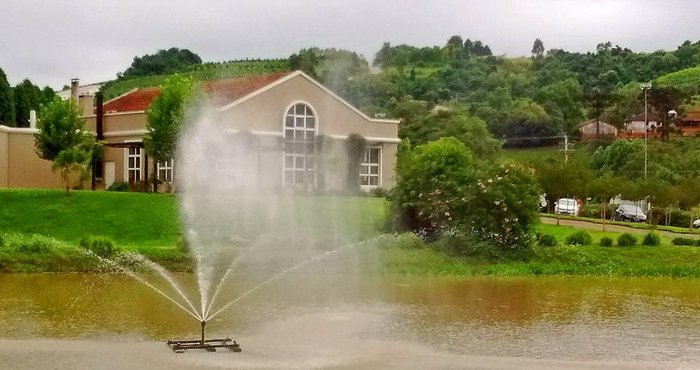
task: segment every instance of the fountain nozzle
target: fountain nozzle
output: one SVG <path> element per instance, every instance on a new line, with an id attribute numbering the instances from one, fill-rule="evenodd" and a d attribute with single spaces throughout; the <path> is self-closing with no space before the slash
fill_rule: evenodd
<path id="1" fill-rule="evenodd" d="M 205 331 L 206 321 L 202 320 L 204 321 L 201 321 L 201 344 L 204 345 L 205 341 Z"/>

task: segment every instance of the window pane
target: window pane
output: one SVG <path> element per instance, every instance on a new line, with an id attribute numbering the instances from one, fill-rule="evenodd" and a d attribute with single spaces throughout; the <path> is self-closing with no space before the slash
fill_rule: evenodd
<path id="1" fill-rule="evenodd" d="M 314 134 L 316 134 L 312 131 L 306 131 L 305 134 L 305 139 L 306 141 L 310 141 L 314 140 Z"/>
<path id="2" fill-rule="evenodd" d="M 302 117 L 297 117 L 295 118 L 296 122 L 295 127 L 300 128 L 304 128 L 304 123 L 305 125 L 304 118 Z"/>
<path id="3" fill-rule="evenodd" d="M 285 129 L 285 139 L 287 140 L 291 140 L 293 139 L 294 131 L 292 130 L 287 129 L 286 131 Z"/>
<path id="4" fill-rule="evenodd" d="M 306 127 L 309 128 L 315 128 L 315 118 L 312 116 L 308 117 L 307 118 L 306 123 Z"/>
<path id="5" fill-rule="evenodd" d="M 287 127 L 293 127 L 294 125 L 294 118 L 295 117 L 287 115 L 289 116 L 286 116 L 285 125 Z"/>
<path id="6" fill-rule="evenodd" d="M 379 162 L 379 148 L 371 148 L 370 151 L 370 162 L 373 163 L 378 164 Z"/>
<path id="7" fill-rule="evenodd" d="M 370 173 L 373 174 L 378 175 L 379 173 L 379 167 L 377 166 L 374 166 L 370 167 Z"/>
<path id="8" fill-rule="evenodd" d="M 366 166 L 361 166 L 360 170 L 360 174 L 364 175 L 368 174 L 368 167 Z"/>
<path id="9" fill-rule="evenodd" d="M 361 185 L 369 185 L 369 180 L 367 176 L 362 176 L 361 179 Z"/>
<path id="10" fill-rule="evenodd" d="M 294 163 L 294 158 L 291 156 L 287 155 L 286 157 L 285 155 L 285 168 L 292 168 Z"/>
<path id="11" fill-rule="evenodd" d="M 295 168 L 299 169 L 300 168 L 304 169 L 304 157 L 296 157 L 296 164 Z"/>
<path id="12" fill-rule="evenodd" d="M 378 179 L 380 178 L 376 177 L 371 177 L 369 178 L 370 184 L 368 185 L 377 186 L 378 184 Z"/>
<path id="13" fill-rule="evenodd" d="M 131 157 L 129 158 L 128 159 L 128 166 L 129 168 L 133 168 L 135 167 L 134 164 L 134 159 L 135 158 Z"/>

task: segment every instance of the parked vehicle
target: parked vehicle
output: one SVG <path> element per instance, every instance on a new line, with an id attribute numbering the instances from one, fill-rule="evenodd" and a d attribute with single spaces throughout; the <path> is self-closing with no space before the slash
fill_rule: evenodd
<path id="1" fill-rule="evenodd" d="M 694 221 L 692 225 L 693 225 L 694 228 L 700 228 L 700 219 L 698 219 Z"/>
<path id="2" fill-rule="evenodd" d="M 623 204 L 618 207 L 616 211 L 616 219 L 623 221 L 643 222 L 647 220 L 647 217 L 641 207 L 635 205 Z"/>
<path id="3" fill-rule="evenodd" d="M 569 215 L 578 216 L 580 209 L 580 207 L 576 199 L 568 198 L 560 198 L 555 205 L 554 214 L 565 214 Z"/>

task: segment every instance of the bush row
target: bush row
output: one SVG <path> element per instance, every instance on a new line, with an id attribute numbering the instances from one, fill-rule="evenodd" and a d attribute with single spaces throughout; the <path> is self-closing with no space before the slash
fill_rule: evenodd
<path id="1" fill-rule="evenodd" d="M 582 230 L 574 233 L 566 237 L 565 241 L 565 245 L 576 246 L 593 245 L 593 237 L 587 232 Z M 641 245 L 648 246 L 659 246 L 661 243 L 661 238 L 659 234 L 655 232 L 650 232 L 645 234 L 641 241 Z M 558 240 L 554 236 L 546 234 L 537 234 L 537 240 L 539 245 L 545 247 L 555 247 L 559 245 Z M 618 237 L 617 246 L 633 246 L 637 245 L 638 241 L 637 237 L 629 233 L 623 233 Z M 700 240 L 681 238 L 677 238 L 673 240 L 673 244 L 678 245 L 700 245 Z M 600 245 L 604 247 L 609 247 L 613 245 L 613 239 L 606 236 L 600 239 Z"/>

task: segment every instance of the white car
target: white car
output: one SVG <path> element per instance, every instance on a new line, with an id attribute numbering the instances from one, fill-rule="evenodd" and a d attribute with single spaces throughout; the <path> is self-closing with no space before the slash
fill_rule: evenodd
<path id="1" fill-rule="evenodd" d="M 698 219 L 694 221 L 692 225 L 693 225 L 694 228 L 700 228 L 700 219 Z"/>
<path id="2" fill-rule="evenodd" d="M 560 198 L 555 205 L 554 214 L 565 214 L 569 215 L 578 216 L 579 212 L 579 207 L 578 203 L 576 199 L 566 198 Z"/>
<path id="3" fill-rule="evenodd" d="M 641 207 L 634 205 L 624 204 L 620 205 L 616 211 L 616 216 L 618 220 L 625 221 L 643 222 L 647 220 L 647 216 L 641 208 Z"/>

